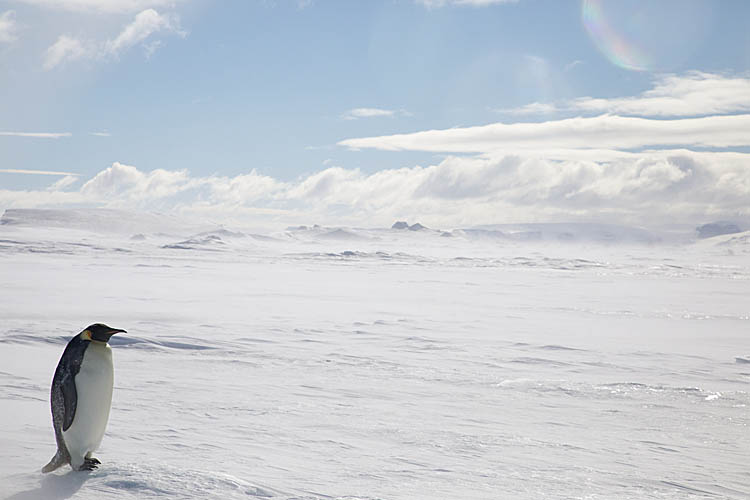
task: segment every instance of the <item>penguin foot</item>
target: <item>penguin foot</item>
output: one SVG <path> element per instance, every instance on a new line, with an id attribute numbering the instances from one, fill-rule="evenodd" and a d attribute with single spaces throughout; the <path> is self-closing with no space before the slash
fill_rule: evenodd
<path id="1" fill-rule="evenodd" d="M 77 469 L 80 471 L 92 471 L 96 469 L 101 462 L 98 459 L 94 458 L 87 458 L 89 459 L 85 459 L 83 464 Z"/>

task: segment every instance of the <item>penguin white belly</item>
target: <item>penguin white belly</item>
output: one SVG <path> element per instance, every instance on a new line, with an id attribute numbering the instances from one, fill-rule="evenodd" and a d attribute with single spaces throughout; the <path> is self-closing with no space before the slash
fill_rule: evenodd
<path id="1" fill-rule="evenodd" d="M 103 437 L 108 420 L 111 405 L 114 375 L 111 348 L 106 344 L 91 341 L 84 354 L 79 373 L 75 376 L 75 382 L 77 394 L 77 405 L 73 422 L 67 431 L 63 431 L 63 437 L 71 459 L 71 465 L 76 470 L 83 462 L 85 457 L 97 449 Z"/>

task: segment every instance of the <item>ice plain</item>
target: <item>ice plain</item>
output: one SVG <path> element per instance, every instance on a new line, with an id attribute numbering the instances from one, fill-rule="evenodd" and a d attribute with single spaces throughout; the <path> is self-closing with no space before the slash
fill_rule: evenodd
<path id="1" fill-rule="evenodd" d="M 84 211 L 7 211 L 0 229 L 0 499 L 258 498 L 361 499 L 750 498 L 750 232 L 700 240 L 603 225 L 553 225 L 478 227 L 451 231 L 300 227 L 260 233 L 145 214 Z M 116 389 L 107 433 L 97 455 L 104 464 L 94 473 L 38 472 L 55 452 L 48 397 L 52 373 L 68 338 L 97 320 L 129 331 L 113 340 Z"/>

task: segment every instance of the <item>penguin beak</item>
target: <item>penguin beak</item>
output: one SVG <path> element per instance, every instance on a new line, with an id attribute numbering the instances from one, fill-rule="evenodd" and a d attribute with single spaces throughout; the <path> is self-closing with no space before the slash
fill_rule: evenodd
<path id="1" fill-rule="evenodd" d="M 110 328 L 103 334 L 103 338 L 101 340 L 108 342 L 114 334 L 121 333 L 126 333 L 126 331 L 122 329 Z"/>
<path id="2" fill-rule="evenodd" d="M 106 334 L 108 341 L 114 334 L 121 333 L 127 333 L 125 330 L 121 329 L 111 328 Z"/>

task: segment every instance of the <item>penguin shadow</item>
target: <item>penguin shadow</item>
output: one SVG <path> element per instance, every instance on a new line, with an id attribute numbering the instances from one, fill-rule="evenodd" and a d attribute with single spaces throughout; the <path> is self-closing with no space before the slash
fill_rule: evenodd
<path id="1" fill-rule="evenodd" d="M 19 492 L 3 500 L 62 500 L 72 497 L 83 485 L 91 476 L 90 474 L 71 471 L 63 475 L 50 474 L 43 476 L 37 488 L 30 490 Z"/>

